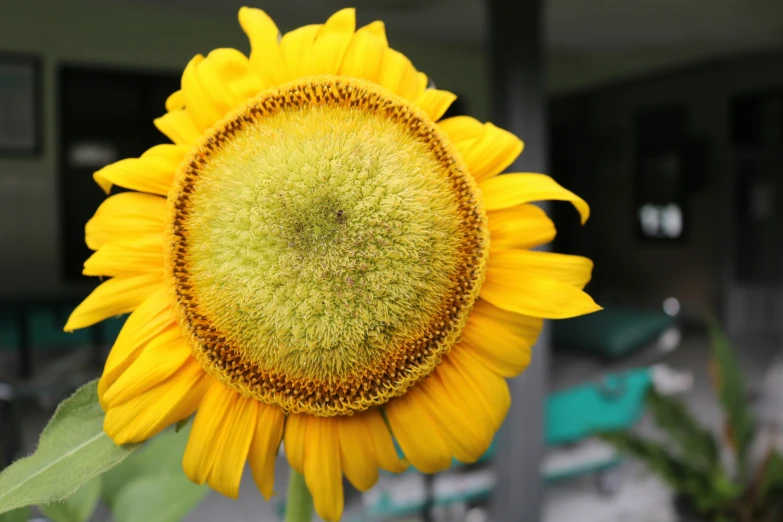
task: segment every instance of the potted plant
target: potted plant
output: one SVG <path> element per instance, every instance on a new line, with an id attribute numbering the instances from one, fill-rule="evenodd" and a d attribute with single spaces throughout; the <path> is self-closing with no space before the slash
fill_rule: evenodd
<path id="1" fill-rule="evenodd" d="M 642 437 L 630 431 L 620 431 L 602 434 L 602 438 L 623 452 L 642 462 L 674 490 L 675 507 L 683 522 L 779 522 L 783 520 L 783 456 L 768 440 L 773 427 L 759 428 L 748 403 L 744 377 L 729 339 L 712 319 L 708 324 L 711 341 L 711 358 L 710 371 L 716 396 L 725 417 L 723 433 L 716 434 L 700 424 L 680 399 L 661 395 L 651 388 L 646 400 L 654 421 L 663 436 L 662 440 Z M 751 447 L 757 447 L 763 437 L 761 458 L 753 459 Z"/>

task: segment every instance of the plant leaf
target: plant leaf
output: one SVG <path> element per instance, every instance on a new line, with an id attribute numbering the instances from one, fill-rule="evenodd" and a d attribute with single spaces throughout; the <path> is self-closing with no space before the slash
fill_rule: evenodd
<path id="1" fill-rule="evenodd" d="M 40 511 L 48 518 L 55 522 L 85 522 L 89 520 L 93 514 L 98 504 L 100 497 L 102 481 L 100 475 L 85 484 L 72 495 L 65 500 L 45 505 L 39 506 Z"/>
<path id="2" fill-rule="evenodd" d="M 776 453 L 772 453 L 764 464 L 764 474 L 760 483 L 758 494 L 759 503 L 763 505 L 767 504 L 770 500 L 774 499 L 779 502 L 783 502 L 783 457 Z"/>
<path id="3" fill-rule="evenodd" d="M 666 433 L 680 448 L 680 456 L 694 468 L 702 470 L 708 474 L 720 466 L 720 462 L 718 446 L 711 432 L 700 425 L 683 402 L 670 397 L 660 395 L 655 389 L 651 388 L 647 396 L 647 402 L 657 427 Z"/>
<path id="4" fill-rule="evenodd" d="M 86 482 L 118 464 L 134 451 L 135 445 L 117 446 L 103 431 L 104 415 L 97 400 L 97 381 L 92 381 L 82 387 L 59 405 L 54 415 L 42 433 L 36 451 L 31 455 L 17 461 L 0 473 L 0 514 L 19 507 L 36 504 L 41 505 L 65 499 Z"/>
<path id="5" fill-rule="evenodd" d="M 190 427 L 186 427 L 180 434 L 172 430 L 166 431 L 148 441 L 136 452 L 121 464 L 109 471 L 103 476 L 104 484 L 102 496 L 109 506 L 113 507 L 118 494 L 126 484 L 144 476 L 153 476 L 163 474 L 183 474 L 182 461 L 189 434 Z"/>
<path id="6" fill-rule="evenodd" d="M 29 520 L 31 513 L 31 508 L 28 506 L 16 509 L 0 514 L 0 522 L 26 522 Z"/>
<path id="7" fill-rule="evenodd" d="M 740 481 L 744 481 L 747 474 L 747 453 L 755 432 L 755 424 L 747 398 L 743 372 L 732 346 L 731 342 L 721 328 L 716 320 L 709 318 L 707 322 L 711 339 L 712 361 L 712 370 L 717 396 L 726 416 L 726 432 L 731 446 L 734 450 L 736 455 Z"/>
<path id="8" fill-rule="evenodd" d="M 179 522 L 203 500 L 210 490 L 207 486 L 194 484 L 181 472 L 171 473 L 154 476 L 144 476 L 130 482 L 118 492 L 113 507 L 113 511 L 116 522 Z"/>
<path id="9" fill-rule="evenodd" d="M 693 471 L 687 464 L 670 454 L 662 444 L 646 440 L 628 432 L 612 432 L 601 434 L 601 438 L 621 452 L 629 455 L 644 463 L 647 467 L 676 490 L 683 490 L 690 489 L 687 483 L 692 482 L 694 486 L 700 485 L 700 476 Z"/>
<path id="10" fill-rule="evenodd" d="M 687 496 L 693 506 L 702 512 L 712 512 L 726 509 L 738 495 L 742 493 L 742 488 L 715 488 L 714 483 L 723 481 L 727 483 L 727 479 L 721 475 L 710 474 L 694 468 L 686 462 L 671 454 L 663 444 L 647 440 L 629 432 L 612 432 L 601 434 L 600 438 L 613 446 L 619 451 L 635 458 L 647 466 L 649 470 L 656 474 L 676 491 Z"/>

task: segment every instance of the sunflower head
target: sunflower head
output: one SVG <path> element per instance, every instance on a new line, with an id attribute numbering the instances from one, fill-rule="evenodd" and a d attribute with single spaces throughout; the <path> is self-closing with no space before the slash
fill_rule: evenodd
<path id="1" fill-rule="evenodd" d="M 484 278 L 490 236 L 475 185 L 451 144 L 424 112 L 370 81 L 321 74 L 268 89 L 213 126 L 184 161 L 169 195 L 169 229 L 166 238 L 166 266 L 179 320 L 199 360 L 210 373 L 242 394 L 279 406 L 287 412 L 327 416 L 351 414 L 388 401 L 431 372 L 454 343 L 464 325 Z"/>
<path id="2" fill-rule="evenodd" d="M 593 265 L 587 259 L 529 250 L 554 238 L 554 225 L 532 202 L 549 199 L 571 200 L 586 220 L 587 204 L 542 174 L 501 174 L 522 151 L 522 142 L 510 133 L 467 117 L 440 119 L 456 96 L 429 87 L 428 78 L 388 45 L 381 21 L 356 30 L 353 9 L 340 10 L 322 25 L 305 26 L 279 37 L 276 25 L 261 10 L 242 8 L 238 18 L 252 45 L 250 57 L 228 48 L 193 58 L 183 73 L 182 88 L 167 99 L 167 113 L 154 123 L 172 141 L 98 171 L 94 178 L 109 193 L 113 184 L 132 190 L 109 196 L 86 226 L 86 241 L 96 252 L 85 264 L 85 275 L 110 276 L 74 311 L 65 329 L 86 327 L 112 315 L 132 312 L 110 354 L 98 388 L 107 432 L 117 443 L 140 442 L 196 412 L 183 464 L 187 476 L 235 498 L 245 461 L 249 461 L 257 486 L 267 498 L 272 494 L 275 454 L 284 438 L 289 465 L 304 475 L 319 514 L 326 520 L 340 519 L 343 474 L 361 491 L 373 486 L 380 468 L 397 473 L 410 464 L 427 473 L 447 468 L 453 458 L 472 463 L 485 452 L 510 405 L 505 379 L 524 370 L 544 318 L 570 317 L 599 309 L 583 291 Z M 406 456 L 398 459 L 394 440 Z"/>

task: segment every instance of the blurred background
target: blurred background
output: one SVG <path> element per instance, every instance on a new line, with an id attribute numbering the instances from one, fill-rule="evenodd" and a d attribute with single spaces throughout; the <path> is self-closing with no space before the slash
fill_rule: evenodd
<path id="1" fill-rule="evenodd" d="M 532 367 L 511 385 L 515 402 L 506 425 L 485 461 L 428 478 L 414 472 L 384 478 L 370 494 L 349 494 L 346 520 L 661 522 L 685 520 L 677 489 L 596 436 L 602 430 L 631 428 L 640 433 L 657 432 L 645 399 L 649 389 L 684 400 L 707 429 L 720 434 L 726 419 L 714 397 L 707 363 L 714 352 L 703 320 L 712 316 L 733 340 L 751 409 L 783 401 L 766 383 L 774 383 L 783 328 L 783 176 L 783 1 L 762 0 L 354 0 L 359 24 L 384 19 L 390 42 L 440 87 L 460 96 L 448 115 L 467 114 L 494 122 L 519 134 L 527 146 L 513 170 L 547 173 L 591 203 L 592 217 L 584 227 L 569 205 L 547 206 L 559 229 L 554 251 L 589 256 L 597 265 L 588 291 L 606 309 L 589 317 L 552 323 L 536 348 Z M 257 1 L 209 0 L 0 0 L 0 438 L 0 467 L 31 450 L 54 406 L 77 386 L 97 374 L 124 318 L 73 334 L 61 333 L 69 312 L 98 282 L 80 275 L 89 252 L 83 240 L 84 225 L 105 196 L 90 176 L 103 165 L 135 156 L 163 139 L 151 122 L 164 112 L 165 98 L 179 88 L 181 70 L 193 55 L 224 46 L 250 51 L 235 15 L 243 3 L 267 10 L 283 31 L 323 20 L 346 3 L 330 0 Z M 282 509 L 279 499 L 266 505 L 247 479 L 238 503 L 212 492 L 185 520 L 276 520 Z M 278 491 L 285 485 L 285 465 L 281 455 Z"/>

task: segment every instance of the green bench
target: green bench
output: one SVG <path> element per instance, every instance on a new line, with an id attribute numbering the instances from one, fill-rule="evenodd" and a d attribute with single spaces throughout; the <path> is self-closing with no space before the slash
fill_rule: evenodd
<path id="1" fill-rule="evenodd" d="M 631 354 L 657 341 L 663 333 L 676 326 L 676 319 L 663 312 L 618 308 L 608 308 L 599 312 L 571 319 L 553 322 L 552 337 L 554 346 L 558 348 L 567 348 L 611 359 L 617 359 Z"/>

